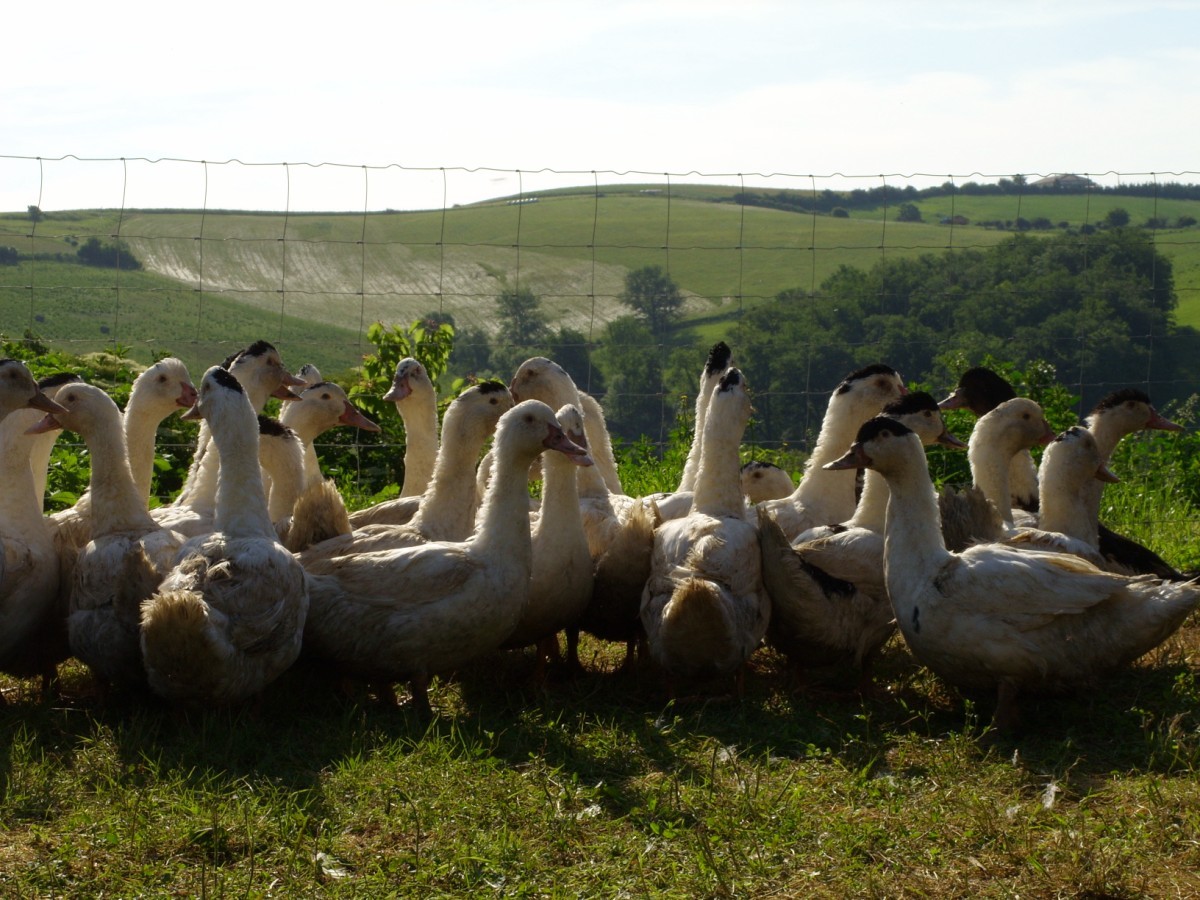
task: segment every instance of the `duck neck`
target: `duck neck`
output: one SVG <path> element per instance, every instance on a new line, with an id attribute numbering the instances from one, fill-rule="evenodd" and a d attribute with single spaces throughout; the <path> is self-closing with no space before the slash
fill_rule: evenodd
<path id="1" fill-rule="evenodd" d="M 1130 433 L 1115 416 L 1099 414 L 1091 416 L 1087 421 L 1087 428 L 1095 440 L 1101 463 L 1107 464 L 1117 445 L 1123 437 Z"/>
<path id="2" fill-rule="evenodd" d="M 875 470 L 866 470 L 864 480 L 864 487 L 853 517 L 846 524 L 851 527 L 860 527 L 880 534 L 884 530 L 890 491 L 886 479 Z"/>
<path id="3" fill-rule="evenodd" d="M 744 507 L 740 481 L 740 461 L 738 451 L 743 429 L 733 427 L 733 423 L 719 421 L 722 417 L 709 415 L 702 440 L 700 464 L 693 495 L 692 511 L 708 515 L 741 517 Z"/>
<path id="4" fill-rule="evenodd" d="M 1052 472 L 1047 472 L 1042 485 L 1038 526 L 1041 530 L 1058 533 L 1083 541 L 1095 549 L 1099 548 L 1098 518 L 1090 513 L 1087 484 L 1079 490 L 1054 478 Z"/>
<path id="5" fill-rule="evenodd" d="M 396 403 L 397 409 L 403 421 L 405 430 L 404 478 L 399 497 L 422 495 L 430 483 L 438 452 L 438 419 L 436 397 L 422 393 L 410 395 L 412 399 Z"/>
<path id="6" fill-rule="evenodd" d="M 266 537 L 274 540 L 276 536 L 268 511 L 259 460 L 259 438 L 256 418 L 252 416 L 241 427 L 213 429 L 213 441 L 221 460 L 215 495 L 215 524 L 217 529 L 232 537 Z"/>
<path id="7" fill-rule="evenodd" d="M 813 451 L 805 465 L 803 477 L 791 497 L 806 508 L 822 509 L 820 519 L 831 522 L 842 522 L 854 515 L 856 474 L 854 470 L 825 470 L 824 465 L 841 457 L 854 441 L 858 429 L 866 419 L 853 415 L 851 395 L 834 393 L 831 398 Z"/>
<path id="8" fill-rule="evenodd" d="M 207 421 L 200 421 L 193 458 L 181 489 L 172 505 L 195 507 L 196 494 L 203 490 L 208 507 L 212 506 L 212 498 L 215 493 L 215 482 L 219 458 L 212 443 L 210 430 Z"/>
<path id="9" fill-rule="evenodd" d="M 291 515 L 296 501 L 306 486 L 306 475 L 304 467 L 304 453 L 298 437 L 260 437 L 260 464 L 269 476 L 271 485 L 268 504 L 268 515 L 272 522 L 277 522 Z M 266 441 L 277 442 L 277 446 L 267 447 Z"/>
<path id="10" fill-rule="evenodd" d="M 30 446 L 29 463 L 33 476 L 34 493 L 40 509 L 44 503 L 49 464 L 59 432 L 53 431 L 47 433 L 30 436 Z M 38 419 L 30 415 L 28 425 L 34 425 Z"/>
<path id="11" fill-rule="evenodd" d="M 584 467 L 577 467 L 576 475 L 579 497 L 589 499 L 607 499 L 611 493 L 601 473 L 597 471 L 597 467 L 595 465 Z"/>
<path id="12" fill-rule="evenodd" d="M 599 402 L 585 391 L 579 391 L 579 398 L 584 416 L 584 430 L 590 456 L 594 460 L 594 465 L 611 493 L 620 494 L 622 490 L 616 459 L 603 411 Z"/>
<path id="13" fill-rule="evenodd" d="M 1004 522 L 1011 525 L 1013 517 L 1010 487 L 1010 464 L 1015 449 L 998 447 L 994 439 L 984 433 L 977 427 L 971 436 L 968 447 L 968 458 L 974 484 L 994 506 Z"/>
<path id="14" fill-rule="evenodd" d="M 541 510 L 535 530 L 534 541 L 547 538 L 554 542 L 587 541 L 583 529 L 579 503 L 579 494 L 576 473 L 580 469 L 562 453 L 553 452 L 543 455 L 543 486 Z"/>
<path id="15" fill-rule="evenodd" d="M 7 535 L 19 536 L 32 542 L 40 540 L 45 546 L 50 544 L 50 533 L 43 518 L 41 497 L 36 493 L 34 476 L 30 466 L 29 450 L 37 443 L 35 437 L 24 435 L 24 429 L 38 420 L 40 416 L 23 417 L 20 410 L 9 415 L 8 420 L 30 419 L 18 430 L 14 420 L 11 425 L 0 430 L 0 536 Z"/>
<path id="16" fill-rule="evenodd" d="M 925 593 L 931 579 L 953 557 L 946 549 L 942 535 L 937 495 L 929 478 L 924 452 L 914 456 L 903 471 L 888 477 L 890 496 L 885 519 L 885 534 L 884 572 L 889 594 L 902 627 L 909 621 L 914 597 Z"/>
<path id="17" fill-rule="evenodd" d="M 531 566 L 532 550 L 529 511 L 528 472 L 539 453 L 520 453 L 498 441 L 495 447 L 493 470 L 477 519 L 478 524 L 472 542 L 472 551 L 488 559 L 515 559 Z"/>
<path id="18" fill-rule="evenodd" d="M 1010 498 L 1014 498 L 1023 503 L 1035 502 L 1039 496 L 1038 475 L 1038 469 L 1029 449 L 1021 449 L 1016 452 L 1010 460 L 1009 471 L 1009 482 Z"/>
<path id="19" fill-rule="evenodd" d="M 130 469 L 137 491 L 144 506 L 148 502 L 152 481 L 155 451 L 155 441 L 158 423 L 149 413 L 139 393 L 135 391 L 130 397 L 123 416 L 123 427 Z"/>
<path id="20" fill-rule="evenodd" d="M 428 489 L 424 492 L 419 508 L 412 520 L 413 526 L 423 531 L 433 524 L 439 534 L 453 535 L 444 539 L 461 540 L 471 533 L 476 496 L 475 480 L 471 475 L 490 431 L 467 420 L 466 408 L 452 403 L 447 411 L 442 429 L 442 439 Z"/>
<path id="21" fill-rule="evenodd" d="M 116 414 L 96 423 L 95 428 L 85 438 L 91 458 L 90 493 L 91 499 L 90 508 L 92 535 L 97 536 L 118 532 L 158 527 L 147 511 L 144 499 L 140 496 L 130 468 L 121 418 Z"/>
<path id="22" fill-rule="evenodd" d="M 707 415 L 707 407 L 718 379 L 702 377 L 695 405 L 693 438 L 677 490 L 682 491 L 694 490 L 699 468 L 704 425 Z"/>

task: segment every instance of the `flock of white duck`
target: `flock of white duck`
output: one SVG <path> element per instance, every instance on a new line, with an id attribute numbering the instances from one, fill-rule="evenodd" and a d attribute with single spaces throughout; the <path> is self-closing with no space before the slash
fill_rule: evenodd
<path id="1" fill-rule="evenodd" d="M 0 359 L 0 670 L 19 677 L 41 676 L 48 691 L 58 664 L 73 655 L 87 665 L 103 691 L 148 689 L 168 699 L 217 704 L 253 697 L 304 655 L 324 662 L 389 696 L 396 681 L 409 681 L 415 707 L 429 715 L 429 678 L 505 648 L 536 647 L 539 670 L 560 659 L 558 634 L 567 633 L 567 665 L 578 669 L 580 631 L 626 644 L 626 668 L 648 653 L 674 692 L 676 679 L 731 675 L 740 693 L 747 661 L 764 642 L 786 655 L 797 671 L 851 665 L 870 690 L 870 665 L 897 627 L 916 660 L 961 689 L 996 692 L 996 725 L 1012 725 L 1019 692 L 1076 689 L 1142 655 L 1170 637 L 1200 600 L 1200 588 L 1146 549 L 1101 527 L 1098 517 L 1107 461 L 1121 437 L 1142 429 L 1179 430 L 1134 389 L 1109 395 L 1082 424 L 1054 438 L 1039 407 L 986 369 L 971 369 L 943 403 L 907 389 L 896 370 L 879 364 L 853 372 L 833 391 L 816 445 L 798 486 L 775 466 L 740 463 L 740 444 L 752 410 L 746 381 L 723 342 L 711 349 L 699 380 L 693 444 L 677 491 L 637 498 L 624 494 L 600 406 L 553 361 L 538 356 L 523 363 L 508 386 L 490 381 L 468 388 L 447 407 L 439 430 L 436 392 L 423 366 L 411 358 L 399 363 L 390 392 L 406 430 L 405 481 L 396 499 L 348 515 L 335 487 L 322 476 L 313 441 L 336 425 L 379 430 L 310 365 L 290 375 L 274 346 L 260 341 L 205 372 L 197 391 L 179 359 L 163 359 L 139 375 L 123 413 L 103 390 L 68 375 L 35 382 L 23 362 Z M 201 422 L 195 457 L 181 493 L 172 504 L 148 509 L 157 425 L 175 410 Z M 51 447 L 60 429 L 77 432 L 88 445 L 90 489 L 72 509 L 44 516 L 42 502 Z M 965 490 L 934 491 L 923 447 L 935 443 L 967 448 L 974 484 Z M 979 416 L 968 446 L 947 433 L 940 410 L 966 406 Z M 259 415 L 272 395 L 285 401 L 278 422 Z M 1028 452 L 1047 444 L 1039 471 Z M 537 501 L 531 499 L 530 478 L 542 479 Z"/>

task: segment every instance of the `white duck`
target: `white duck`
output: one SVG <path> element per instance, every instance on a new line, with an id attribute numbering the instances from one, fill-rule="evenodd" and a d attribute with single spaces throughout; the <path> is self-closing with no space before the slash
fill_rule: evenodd
<path id="1" fill-rule="evenodd" d="M 498 381 L 484 381 L 465 390 L 448 405 L 442 427 L 442 437 L 431 483 L 423 495 L 394 498 L 372 507 L 371 522 L 357 526 L 353 535 L 340 536 L 336 542 L 312 548 L 304 560 L 361 551 L 413 545 L 430 540 L 465 540 L 473 531 L 476 512 L 483 488 L 476 480 L 476 469 L 483 447 L 494 432 L 500 416 L 515 404 L 507 387 Z"/>
<path id="2" fill-rule="evenodd" d="M 280 413 L 280 422 L 298 435 L 304 446 L 305 488 L 324 479 L 315 448 L 315 440 L 329 430 L 341 426 L 358 428 L 370 432 L 380 432 L 380 426 L 368 418 L 350 402 L 344 389 L 332 382 L 316 380 L 299 391 L 299 399 L 285 404 Z M 320 377 L 312 366 L 304 366 L 298 374 L 298 378 Z"/>
<path id="3" fill-rule="evenodd" d="M 148 505 L 153 475 L 157 430 L 160 423 L 172 413 L 191 407 L 196 400 L 196 392 L 185 364 L 173 357 L 168 357 L 143 370 L 134 381 L 122 417 L 122 426 L 128 464 L 143 507 Z M 91 539 L 91 494 L 88 490 L 72 507 L 52 514 L 60 554 L 72 557 Z M 67 561 L 64 570 L 64 577 L 69 584 L 71 563 Z M 57 432 L 51 430 L 46 433 L 53 439 Z"/>
<path id="4" fill-rule="evenodd" d="M 710 348 L 705 364 L 700 376 L 694 415 L 694 428 L 692 441 L 677 491 L 693 491 L 698 472 L 704 422 L 711 397 L 721 376 L 732 364 L 732 351 L 724 341 L 720 341 Z"/>
<path id="5" fill-rule="evenodd" d="M 156 435 L 159 424 L 173 413 L 192 408 L 198 395 L 185 364 L 177 358 L 165 357 L 144 370 L 134 382 L 122 417 L 130 468 L 140 497 L 147 504 L 151 488 L 156 446 Z"/>
<path id="6" fill-rule="evenodd" d="M 755 506 L 764 501 L 786 497 L 794 491 L 796 486 L 787 471 L 775 464 L 762 460 L 753 460 L 743 464 L 739 474 L 742 491 L 748 505 Z"/>
<path id="7" fill-rule="evenodd" d="M 936 498 L 921 442 L 909 429 L 890 419 L 876 419 L 862 427 L 850 452 L 832 466 L 869 467 L 884 475 L 891 491 L 885 533 L 887 587 L 902 634 L 916 658 L 948 682 L 969 690 L 997 690 L 999 700 L 993 724 L 1003 728 L 1015 723 L 1017 694 L 1022 691 L 1055 691 L 1085 686 L 1153 649 L 1175 631 L 1200 600 L 1200 591 L 1194 583 L 1176 584 L 1145 576 L 1131 578 L 1103 572 L 1074 556 L 1052 553 L 1024 553 L 996 544 L 976 545 L 957 555 L 947 551 L 942 539 Z"/>
<path id="8" fill-rule="evenodd" d="M 206 534 L 212 530 L 219 476 L 220 454 L 211 451 L 210 428 L 206 419 L 200 425 L 195 456 L 184 485 L 172 505 L 154 509 L 151 513 L 160 524 L 189 536 Z M 222 364 L 241 384 L 254 412 L 260 413 L 271 396 L 286 401 L 298 399 L 289 387 L 305 385 L 304 381 L 286 370 L 277 350 L 266 341 L 258 341 L 248 347 L 232 355 Z"/>
<path id="9" fill-rule="evenodd" d="M 870 689 L 870 665 L 894 630 L 894 618 L 886 591 L 884 571 L 884 526 L 889 493 L 886 481 L 877 472 L 867 471 L 856 514 L 844 524 L 810 529 L 789 545 L 780 529 L 760 507 L 759 520 L 764 582 L 772 600 L 772 616 L 767 642 L 786 654 L 801 677 L 806 669 L 848 663 L 860 673 L 859 691 Z M 886 413 L 912 428 L 925 446 L 936 443 L 959 449 L 967 446 L 948 433 L 934 398 L 925 392 L 912 392 L 885 407 Z"/>
<path id="10" fill-rule="evenodd" d="M 16 410 L 28 408 L 39 409 L 46 412 L 55 411 L 60 409 L 45 393 L 38 385 L 26 365 L 20 360 L 4 357 L 0 362 L 0 421 Z"/>
<path id="11" fill-rule="evenodd" d="M 1087 497 L 1090 484 L 1094 479 L 1112 483 L 1117 480 L 1102 462 L 1095 437 L 1083 426 L 1074 426 L 1056 437 L 1045 449 L 1039 471 L 1040 510 L 1036 527 L 1022 527 L 1006 538 L 1005 543 L 1012 546 L 1069 553 L 1082 557 L 1100 568 L 1131 574 L 1112 567 L 1099 552 L 1098 521 L 1089 508 Z"/>
<path id="12" fill-rule="evenodd" d="M 307 484 L 305 461 L 305 445 L 298 434 L 279 420 L 260 413 L 257 417 L 259 436 L 259 459 L 268 509 L 268 514 L 279 530 L 281 523 L 289 523 L 295 503 Z"/>
<path id="13" fill-rule="evenodd" d="M 44 505 L 49 465 L 59 432 L 51 431 L 34 436 L 30 453 L 30 463 L 34 478 L 35 494 Z M 65 384 L 82 382 L 81 378 L 74 373 L 59 372 L 37 380 L 37 386 L 48 398 L 52 399 Z M 31 417 L 28 424 L 34 424 Z"/>
<path id="14" fill-rule="evenodd" d="M 1048 444 L 1055 436 L 1047 421 L 1040 405 L 1028 398 L 1017 397 L 999 404 L 990 412 L 979 418 L 968 441 L 968 455 L 974 483 L 997 510 L 1003 522 L 1010 527 L 1014 524 L 1010 473 L 1013 459 L 1022 451 L 1028 451 L 1034 446 Z M 1022 516 L 1023 521 L 1030 521 L 1029 517 Z"/>
<path id="15" fill-rule="evenodd" d="M 762 583 L 757 528 L 745 518 L 740 487 L 738 446 L 752 410 L 745 381 L 738 369 L 726 370 L 711 400 L 702 437 L 700 469 L 696 483 L 692 512 L 682 518 L 666 521 L 655 531 L 651 573 L 643 593 L 640 615 L 651 655 L 669 678 L 714 674 L 735 674 L 740 695 L 745 665 L 765 634 L 770 616 L 770 601 Z"/>
<path id="16" fill-rule="evenodd" d="M 268 513 L 259 462 L 259 442 L 256 415 L 245 390 L 230 372 L 216 366 L 205 372 L 196 405 L 185 415 L 206 420 L 221 461 L 214 532 L 186 543 L 178 563 L 154 595 L 141 606 L 141 645 L 150 687 L 165 698 L 217 703 L 242 700 L 262 690 L 292 664 L 299 654 L 309 601 L 307 577 L 296 559 L 279 544 Z"/>
<path id="17" fill-rule="evenodd" d="M 946 545 L 955 550 L 964 549 L 975 541 L 998 541 L 1011 534 L 1015 516 L 1024 527 L 1036 523 L 1036 514 L 1018 509 L 1014 514 L 1010 477 L 1013 457 L 1039 444 L 1048 444 L 1054 436 L 1039 405 L 1031 399 L 1018 397 L 1003 402 L 978 419 L 969 439 L 968 454 L 973 481 L 972 488 L 958 492 L 947 485 L 938 500 Z"/>
<path id="18" fill-rule="evenodd" d="M 988 414 L 1000 404 L 1017 397 L 1015 390 L 1007 380 L 990 368 L 979 366 L 963 371 L 955 390 L 938 405 L 944 410 L 966 409 L 978 417 Z M 1011 458 L 1008 478 L 1012 508 L 1034 512 L 1039 509 L 1038 480 L 1038 468 L 1029 449 L 1020 450 Z"/>
<path id="19" fill-rule="evenodd" d="M 71 652 L 88 666 L 98 681 L 107 687 L 126 688 L 143 684 L 145 679 L 139 647 L 140 604 L 152 594 L 172 567 L 184 537 L 159 526 L 148 512 L 132 474 L 126 449 L 122 414 L 108 394 L 96 386 L 82 383 L 66 385 L 56 395 L 64 411 L 47 415 L 34 429 L 44 432 L 65 428 L 82 435 L 91 458 L 89 530 L 91 537 L 74 558 L 69 586 L 67 625 Z"/>
<path id="20" fill-rule="evenodd" d="M 403 524 L 411 518 L 431 480 L 439 452 L 437 392 L 423 365 L 409 356 L 397 364 L 392 384 L 383 399 L 393 401 L 403 422 L 405 431 L 404 474 L 398 497 L 351 513 L 350 522 L 354 529 L 377 524 Z"/>
<path id="21" fill-rule="evenodd" d="M 281 541 L 293 553 L 335 536 L 350 533 L 351 527 L 343 499 L 333 482 L 324 480 L 315 449 L 315 440 L 327 431 L 340 425 L 378 433 L 380 427 L 350 403 L 344 389 L 331 382 L 322 381 L 315 366 L 306 363 L 296 374 L 308 382 L 297 400 L 287 403 L 281 411 L 280 423 L 295 433 L 302 445 L 303 472 L 294 497 L 286 496 L 272 477 L 268 494 L 268 507 Z M 266 469 L 267 460 L 259 454 Z"/>
<path id="22" fill-rule="evenodd" d="M 26 433 L 43 415 L 43 410 L 56 411 L 63 409 L 36 388 L 31 375 L 27 381 L 3 374 L 9 360 L 0 361 L 0 491 L 0 671 L 21 677 L 41 675 L 43 694 L 48 691 L 58 662 L 67 657 L 64 608 L 60 602 L 60 580 L 58 559 L 49 527 L 43 516 L 41 499 L 35 492 L 29 455 L 36 438 Z M 22 402 L 28 404 L 28 412 L 19 407 Z"/>
<path id="23" fill-rule="evenodd" d="M 601 406 L 593 397 L 578 388 L 571 376 L 557 363 L 545 357 L 532 357 L 521 363 L 511 380 L 509 387 L 516 402 L 528 399 L 539 399 L 556 409 L 569 403 L 577 406 L 583 415 L 590 457 L 609 490 L 618 493 L 622 490 L 610 437 Z"/>
<path id="24" fill-rule="evenodd" d="M 1116 446 L 1123 437 L 1144 429 L 1177 432 L 1183 428 L 1160 415 L 1144 392 L 1136 389 L 1125 389 L 1111 393 L 1100 400 L 1086 419 L 1088 429 L 1096 439 L 1098 451 L 1106 466 Z M 1183 580 L 1187 578 L 1155 553 L 1137 542 L 1116 533 L 1099 522 L 1099 552 L 1112 564 L 1124 570 L 1155 575 L 1176 580 Z M 1098 519 L 1104 483 L 1095 481 L 1086 488 L 1089 515 Z"/>
<path id="25" fill-rule="evenodd" d="M 527 478 L 530 465 L 547 447 L 582 460 L 587 452 L 567 439 L 549 407 L 537 400 L 520 402 L 501 417 L 494 442 L 496 463 L 474 537 L 464 542 L 431 542 L 419 546 L 319 560 L 310 566 L 312 606 L 305 635 L 306 651 L 373 681 L 411 680 L 414 704 L 422 714 L 430 714 L 426 685 L 431 675 L 449 670 L 498 648 L 514 629 L 529 599 L 532 548 L 528 520 Z"/>
<path id="26" fill-rule="evenodd" d="M 408 356 L 397 364 L 391 387 L 382 399 L 393 401 L 404 424 L 405 436 L 404 477 L 399 496 L 420 496 L 429 485 L 439 448 L 437 394 L 425 367 L 415 359 Z"/>
<path id="27" fill-rule="evenodd" d="M 855 476 L 853 472 L 830 472 L 823 465 L 841 456 L 862 423 L 879 413 L 883 407 L 908 392 L 899 374 L 888 365 L 875 364 L 856 371 L 847 376 L 832 394 L 816 444 L 805 466 L 803 477 L 795 490 L 786 497 L 763 502 L 760 507 L 770 513 L 790 542 L 810 527 L 844 522 L 852 516 L 856 507 Z"/>
<path id="28" fill-rule="evenodd" d="M 576 467 L 593 465 L 589 456 L 568 458 L 562 454 L 550 454 L 543 461 L 543 492 L 541 506 L 532 530 L 532 574 L 529 600 L 514 631 L 502 646 L 506 648 L 518 648 L 537 644 L 540 671 L 544 660 L 559 660 L 557 633 L 575 624 L 591 601 L 594 580 L 592 560 L 581 518 Z M 556 418 L 568 438 L 578 445 L 586 446 L 582 413 L 569 403 L 557 411 Z"/>

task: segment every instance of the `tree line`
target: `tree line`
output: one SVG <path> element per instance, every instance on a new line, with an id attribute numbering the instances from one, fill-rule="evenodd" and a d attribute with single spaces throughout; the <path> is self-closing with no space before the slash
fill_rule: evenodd
<path id="1" fill-rule="evenodd" d="M 882 260 L 866 270 L 842 266 L 813 290 L 794 288 L 743 312 L 722 336 L 731 343 L 755 393 L 755 440 L 804 446 L 819 426 L 830 391 L 849 371 L 877 361 L 895 366 L 907 380 L 942 389 L 952 385 L 963 368 L 991 359 L 1044 368 L 1066 383 L 1083 383 L 1080 402 L 1086 407 L 1112 388 L 1150 383 L 1153 398 L 1160 406 L 1195 392 L 1194 360 L 1200 357 L 1200 332 L 1174 324 L 1176 298 L 1172 265 L 1140 228 L 1113 227 L 1090 234 L 1065 233 L 1039 238 L 1017 234 L 990 248 Z M 659 266 L 629 271 L 620 298 L 631 312 L 609 323 L 594 340 L 568 327 L 551 328 L 536 296 L 527 289 L 505 289 L 495 300 L 501 340 L 471 326 L 456 331 L 448 365 L 452 377 L 492 374 L 505 379 L 529 355 L 546 355 L 560 362 L 583 387 L 602 397 L 613 432 L 623 438 L 665 440 L 689 405 L 708 343 L 683 318 L 683 293 Z M 431 315 L 432 322 L 453 320 Z"/>
<path id="2" fill-rule="evenodd" d="M 739 191 L 722 201 L 794 212 L 845 215 L 847 210 L 874 210 L 894 207 L 919 200 L 959 195 L 966 196 L 1027 196 L 1089 193 L 1095 195 L 1151 197 L 1170 199 L 1200 200 L 1200 185 L 1172 182 L 1123 184 L 1111 187 L 1098 185 L 1088 179 L 1068 176 L 1046 184 L 1031 182 L 1023 175 L 1016 175 L 1011 178 L 1002 178 L 995 182 L 970 181 L 960 184 L 948 180 L 940 185 L 919 189 L 911 185 L 881 185 L 867 189 L 807 191 L 791 189 L 771 191 Z"/>

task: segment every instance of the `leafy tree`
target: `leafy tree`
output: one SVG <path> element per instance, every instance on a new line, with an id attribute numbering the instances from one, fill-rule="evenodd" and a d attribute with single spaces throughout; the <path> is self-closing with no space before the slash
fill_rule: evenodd
<path id="1" fill-rule="evenodd" d="M 494 374 L 491 365 L 491 356 L 492 350 L 490 338 L 484 330 L 473 326 L 466 326 L 456 330 L 453 346 L 449 360 L 449 373 L 456 379 L 480 379 Z"/>
<path id="2" fill-rule="evenodd" d="M 592 362 L 592 346 L 585 335 L 577 330 L 563 326 L 548 339 L 548 355 L 568 372 L 579 388 L 590 393 L 603 393 L 605 386 L 605 379 L 599 367 Z"/>
<path id="3" fill-rule="evenodd" d="M 27 208 L 27 214 L 31 221 L 35 224 L 42 221 L 45 217 L 45 215 L 38 205 L 29 205 Z"/>
<path id="4" fill-rule="evenodd" d="M 17 265 L 19 262 L 19 254 L 16 248 L 7 246 L 0 246 L 0 265 Z"/>
<path id="5" fill-rule="evenodd" d="M 615 319 L 607 325 L 595 354 L 596 361 L 604 372 L 607 389 L 603 402 L 610 430 L 627 439 L 647 434 L 657 440 L 664 437 L 664 397 L 662 365 L 654 337 L 646 326 L 634 315 Z"/>
<path id="6" fill-rule="evenodd" d="M 678 285 L 657 265 L 633 270 L 626 274 L 624 288 L 618 299 L 633 310 L 636 317 L 643 322 L 654 339 L 661 341 L 680 316 L 684 300 Z"/>
<path id="7" fill-rule="evenodd" d="M 138 270 L 142 268 L 141 262 L 134 256 L 125 242 L 117 240 L 111 244 L 102 242 L 99 238 L 92 236 L 77 251 L 77 256 L 84 264 L 92 266 L 125 270 Z"/>
<path id="8" fill-rule="evenodd" d="M 898 209 L 896 217 L 896 221 L 903 222 L 922 222 L 922 215 L 920 210 L 914 203 L 901 203 Z"/>
<path id="9" fill-rule="evenodd" d="M 1113 228 L 1123 227 L 1128 225 L 1130 221 L 1130 213 L 1120 206 L 1109 211 L 1106 215 L 1104 221 L 1107 226 Z"/>
<path id="10" fill-rule="evenodd" d="M 533 346 L 544 342 L 548 329 L 546 317 L 540 306 L 540 300 L 527 288 L 503 290 L 496 299 L 497 313 L 502 325 L 502 331 L 508 342 L 520 346 Z"/>
<path id="11" fill-rule="evenodd" d="M 737 354 L 756 393 L 755 405 L 765 440 L 808 442 L 821 420 L 829 391 L 851 369 L 880 360 L 896 367 L 907 380 L 938 379 L 938 384 L 952 385 L 960 373 L 943 369 L 947 353 L 959 353 L 976 363 L 988 354 L 1025 367 L 1039 360 L 1086 383 L 1084 403 L 1091 404 L 1114 385 L 1151 381 L 1164 385 L 1155 401 L 1162 405 L 1193 383 L 1185 362 L 1194 330 L 1175 327 L 1171 319 L 1176 302 L 1171 262 L 1156 251 L 1150 235 L 1139 229 L 1105 229 L 1087 237 L 1064 233 L 1040 239 L 1018 234 L 989 249 L 882 261 L 867 271 L 840 267 L 813 292 L 789 290 L 743 314 Z"/>

